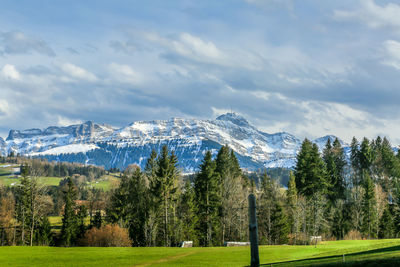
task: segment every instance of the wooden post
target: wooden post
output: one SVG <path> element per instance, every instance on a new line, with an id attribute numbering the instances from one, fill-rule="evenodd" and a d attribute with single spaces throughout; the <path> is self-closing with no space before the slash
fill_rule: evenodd
<path id="1" fill-rule="evenodd" d="M 259 260 L 258 239 L 258 230 L 256 212 L 256 200 L 255 195 L 251 194 L 248 196 L 249 206 L 249 234 L 250 238 L 251 256 L 251 267 L 259 267 Z"/>

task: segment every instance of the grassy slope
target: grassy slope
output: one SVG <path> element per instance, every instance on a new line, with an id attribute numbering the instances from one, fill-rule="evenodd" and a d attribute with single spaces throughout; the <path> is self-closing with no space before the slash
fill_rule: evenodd
<path id="1" fill-rule="evenodd" d="M 211 248 L 65 248 L 43 247 L 0 247 L 0 266 L 245 266 L 249 265 L 249 247 L 227 248 L 223 247 Z M 376 266 L 380 266 L 384 263 L 393 264 L 393 260 L 400 263 L 400 240 L 372 240 L 370 241 L 346 241 L 326 242 L 316 248 L 312 246 L 260 246 L 260 256 L 261 264 L 265 266 L 269 263 L 276 263 L 272 266 L 285 266 L 289 265 L 298 266 L 342 263 L 342 254 L 346 254 L 346 263 L 366 265 L 372 261 L 383 260 Z M 301 260 L 308 258 L 319 258 L 315 260 Z M 290 260 L 298 260 L 290 263 L 286 262 Z"/>
<path id="2" fill-rule="evenodd" d="M 89 186 L 94 187 L 92 188 L 102 189 L 105 191 L 115 188 L 118 186 L 120 180 L 119 177 L 118 179 L 119 175 L 113 174 L 109 175 L 105 175 L 103 176 L 99 179 L 89 184 Z"/>
<path id="3" fill-rule="evenodd" d="M 62 180 L 62 178 L 56 177 L 38 177 L 40 183 L 47 186 L 58 186 L 60 181 Z M 20 184 L 20 180 L 19 178 L 15 178 L 12 176 L 0 176 L 0 184 L 1 184 L 5 186 L 9 186 L 17 184 Z"/>
<path id="4" fill-rule="evenodd" d="M 99 179 L 95 181 L 88 184 L 88 186 L 93 188 L 102 189 L 105 191 L 109 190 L 118 186 L 119 180 L 119 173 L 115 174 L 105 175 Z M 19 178 L 15 178 L 11 173 L 12 167 L 7 167 L 3 168 L 1 166 L 10 164 L 0 164 L 0 180 L 0 185 L 6 186 L 10 186 L 21 183 L 20 182 Z M 49 186 L 58 186 L 60 182 L 63 178 L 57 177 L 39 177 L 39 181 L 44 185 Z"/>

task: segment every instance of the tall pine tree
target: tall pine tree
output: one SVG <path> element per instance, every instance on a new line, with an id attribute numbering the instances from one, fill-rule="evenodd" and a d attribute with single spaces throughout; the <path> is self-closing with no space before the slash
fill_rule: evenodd
<path id="1" fill-rule="evenodd" d="M 76 206 L 75 202 L 77 194 L 75 187 L 71 179 L 68 177 L 67 188 L 64 192 L 64 212 L 62 220 L 61 237 L 62 244 L 65 246 L 71 246 L 75 244 L 76 239 L 78 232 L 78 222 L 76 214 Z"/>
<path id="2" fill-rule="evenodd" d="M 297 156 L 297 161 L 294 172 L 295 176 L 296 186 L 299 193 L 307 197 L 312 197 L 316 193 L 320 193 L 325 194 L 327 189 L 328 184 L 326 178 L 326 172 L 325 165 L 319 153 L 317 145 L 312 143 L 307 139 L 305 139 L 302 144 L 301 148 Z"/>
<path id="3" fill-rule="evenodd" d="M 287 206 L 288 215 L 289 231 L 291 235 L 293 240 L 293 244 L 296 244 L 297 238 L 298 233 L 300 228 L 300 220 L 298 217 L 298 198 L 296 184 L 294 175 L 292 171 L 290 171 L 289 177 L 288 188 L 286 192 L 286 196 Z"/>
<path id="4" fill-rule="evenodd" d="M 218 181 L 219 177 L 215 170 L 216 168 L 216 163 L 212 159 L 211 151 L 207 151 L 200 167 L 200 172 L 195 176 L 194 185 L 195 198 L 198 218 L 197 227 L 196 227 L 200 245 L 203 246 L 212 246 L 216 239 L 217 232 L 219 228 L 219 223 L 218 216 L 220 204 L 220 193 Z"/>
<path id="5" fill-rule="evenodd" d="M 162 226 L 161 230 L 162 236 L 162 245 L 167 246 L 171 246 L 173 242 L 180 242 L 173 239 L 175 217 L 176 215 L 177 193 L 177 179 L 179 173 L 177 167 L 177 159 L 174 153 L 169 154 L 167 146 L 163 146 L 161 153 L 157 159 L 157 163 L 156 180 L 153 184 L 152 192 L 154 197 L 158 198 L 157 205 L 158 203 L 159 210 L 162 220 L 160 224 Z"/>
<path id="6" fill-rule="evenodd" d="M 363 200 L 363 218 L 362 231 L 364 235 L 368 237 L 368 239 L 376 237 L 375 234 L 377 229 L 375 229 L 376 225 L 377 216 L 376 211 L 376 203 L 375 192 L 374 190 L 375 186 L 369 174 L 365 170 L 363 175 L 364 179 L 364 186 L 365 192 Z"/>

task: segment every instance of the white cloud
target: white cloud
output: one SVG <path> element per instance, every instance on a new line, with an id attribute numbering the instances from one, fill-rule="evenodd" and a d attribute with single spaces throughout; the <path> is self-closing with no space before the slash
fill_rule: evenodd
<path id="1" fill-rule="evenodd" d="M 0 116 L 5 115 L 7 115 L 8 114 L 10 109 L 9 105 L 7 101 L 3 99 L 0 99 Z"/>
<path id="2" fill-rule="evenodd" d="M 393 3 L 389 3 L 383 6 L 376 4 L 374 0 L 360 0 L 360 8 L 356 10 L 352 11 L 344 10 L 334 10 L 334 18 L 341 20 L 358 20 L 363 22 L 367 24 L 371 28 L 378 28 L 387 26 L 397 28 L 395 29 L 400 30 L 400 5 Z"/>
<path id="3" fill-rule="evenodd" d="M 82 68 L 70 63 L 64 63 L 60 65 L 61 70 L 70 76 L 77 79 L 82 80 L 93 82 L 97 80 L 97 78 L 95 75 L 88 71 Z"/>
<path id="4" fill-rule="evenodd" d="M 384 120 L 382 120 L 375 118 L 369 113 L 350 106 L 346 104 L 335 103 L 330 102 L 304 101 L 297 104 L 299 104 L 306 111 L 303 122 L 295 125 L 293 130 L 290 130 L 296 134 L 313 138 L 333 134 L 339 137 L 349 143 L 354 135 L 359 139 L 365 136 L 372 138 L 380 134 L 385 124 Z M 390 136 L 391 131 L 387 128 L 386 135 Z"/>
<path id="5" fill-rule="evenodd" d="M 399 42 L 392 40 L 388 40 L 384 42 L 383 45 L 385 49 L 385 54 L 386 52 L 385 59 L 381 62 L 386 65 L 391 66 L 399 70 L 400 70 L 400 42 Z"/>
<path id="6" fill-rule="evenodd" d="M 302 138 L 306 137 L 312 139 L 331 134 L 335 135 L 349 143 L 354 135 L 359 139 L 365 136 L 370 138 L 374 138 L 378 135 L 386 135 L 395 141 L 396 136 L 389 134 L 397 132 L 389 130 L 393 127 L 393 122 L 388 120 L 378 119 L 369 113 L 346 104 L 331 102 L 327 102 L 307 100 L 301 100 L 287 97 L 281 94 L 269 93 L 265 94 L 259 91 L 254 91 L 252 94 L 267 101 L 281 101 L 291 107 L 298 112 L 302 114 L 300 123 L 294 123 L 288 120 L 261 122 L 259 128 L 267 132 L 285 131 L 294 134 L 297 138 Z"/>
<path id="7" fill-rule="evenodd" d="M 9 64 L 5 64 L 7 65 L 4 65 L 1 71 L 2 76 L 3 76 L 8 79 L 16 80 L 20 80 L 21 75 L 20 74 L 14 65 Z"/>
<path id="8" fill-rule="evenodd" d="M 66 117 L 62 116 L 58 116 L 57 119 L 57 124 L 60 126 L 68 126 L 77 124 L 81 124 L 82 122 L 83 121 L 79 120 L 70 119 Z"/>
<path id="9" fill-rule="evenodd" d="M 188 33 L 183 33 L 179 34 L 176 38 L 165 38 L 155 33 L 142 33 L 142 36 L 147 40 L 162 46 L 168 49 L 168 52 L 172 52 L 186 58 L 200 62 L 217 64 L 224 65 L 231 64 L 229 57 L 212 42 L 210 41 L 206 41 L 198 37 Z"/>
<path id="10" fill-rule="evenodd" d="M 143 81 L 143 76 L 139 73 L 134 70 L 128 65 L 119 64 L 115 63 L 111 63 L 109 66 L 109 70 L 110 70 L 113 76 L 119 80 L 122 80 L 128 82 L 135 83 L 139 83 Z"/>
<path id="11" fill-rule="evenodd" d="M 25 54 L 34 51 L 38 53 L 53 57 L 56 55 L 52 49 L 42 40 L 34 37 L 28 36 L 21 32 L 17 31 L 10 32 L 0 33 L 0 41 L 2 41 L 3 45 L 4 52 L 7 54 Z"/>
<path id="12" fill-rule="evenodd" d="M 179 53 L 186 56 L 193 57 L 199 59 L 204 58 L 208 58 L 212 60 L 220 60 L 225 58 L 225 56 L 213 43 L 209 41 L 205 41 L 195 36 L 191 35 L 187 33 L 182 33 L 178 41 L 173 41 L 172 44 L 174 49 Z"/>

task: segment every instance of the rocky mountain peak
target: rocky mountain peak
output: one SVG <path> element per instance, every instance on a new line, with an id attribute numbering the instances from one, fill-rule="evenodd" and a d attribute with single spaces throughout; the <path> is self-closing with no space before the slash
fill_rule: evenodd
<path id="1" fill-rule="evenodd" d="M 87 121 L 87 122 L 80 124 L 59 127 L 57 126 L 51 126 L 43 130 L 34 128 L 36 129 L 21 130 L 23 131 L 17 130 L 10 130 L 9 134 L 6 140 L 9 141 L 17 139 L 22 139 L 31 138 L 39 136 L 62 135 L 72 135 L 75 137 L 90 137 L 93 133 L 100 132 L 106 130 L 112 131 L 112 128 L 109 126 L 104 126 L 97 124 L 92 121 Z"/>
<path id="2" fill-rule="evenodd" d="M 211 150 L 215 154 L 222 145 L 228 145 L 237 153 L 241 166 L 249 170 L 255 170 L 262 167 L 293 167 L 296 159 L 296 154 L 301 146 L 301 141 L 293 135 L 283 132 L 270 134 L 259 130 L 253 126 L 241 115 L 231 112 L 222 115 L 213 120 L 203 120 L 174 118 L 167 120 L 145 121 L 137 121 L 123 128 L 114 129 L 110 126 L 89 121 L 79 124 L 61 127 L 57 126 L 52 126 L 45 129 L 31 129 L 22 131 L 11 130 L 9 136 L 6 141 L 0 139 L 0 154 L 5 155 L 11 151 L 19 153 L 23 155 L 45 157 L 50 160 L 79 162 L 89 164 L 102 165 L 106 168 L 115 167 L 123 169 L 130 164 L 135 164 L 144 167 L 147 158 L 152 150 L 159 151 L 163 145 L 168 145 L 169 150 L 174 150 L 179 160 L 180 167 L 187 172 L 195 172 L 201 162 L 206 151 Z M 321 152 L 328 139 L 334 140 L 336 136 L 325 136 L 314 140 Z"/>
<path id="3" fill-rule="evenodd" d="M 228 121 L 238 126 L 243 127 L 247 127 L 251 126 L 247 120 L 242 116 L 236 113 L 230 112 L 232 113 L 227 113 L 219 116 L 215 119 L 217 120 L 224 121 Z"/>
<path id="4" fill-rule="evenodd" d="M 33 129 L 29 129 L 21 131 L 17 130 L 10 130 L 9 134 L 6 140 L 12 140 L 17 139 L 28 138 L 36 136 L 41 135 L 43 134 L 42 130 L 35 128 Z"/>

